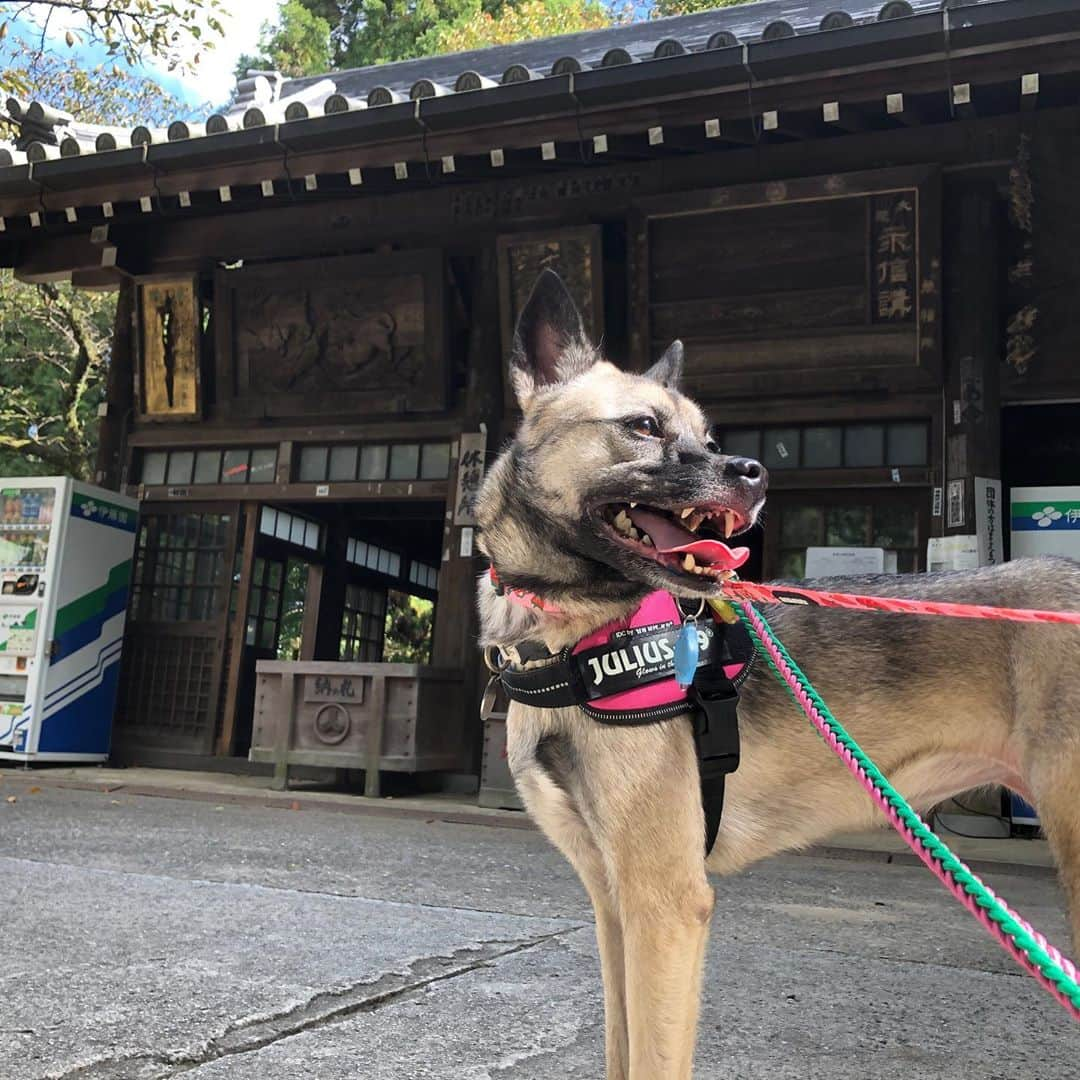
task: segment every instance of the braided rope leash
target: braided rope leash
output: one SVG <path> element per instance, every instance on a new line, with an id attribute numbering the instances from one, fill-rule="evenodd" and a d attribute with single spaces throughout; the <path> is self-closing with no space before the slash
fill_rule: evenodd
<path id="1" fill-rule="evenodd" d="M 888 817 L 889 821 L 920 859 L 1003 947 L 1030 974 L 1036 978 L 1074 1018 L 1080 1020 L 1080 983 L 1075 965 L 1027 923 L 974 874 L 920 818 L 832 714 L 822 698 L 776 636 L 766 619 L 748 603 L 739 603 L 740 615 L 759 649 L 809 720 Z"/>
<path id="2" fill-rule="evenodd" d="M 1014 622 L 1080 625 L 1080 612 L 1003 608 L 994 606 L 923 600 L 903 597 L 881 597 L 811 589 L 800 586 L 772 585 L 730 579 L 722 584 L 724 597 L 732 602 L 747 602 L 820 607 L 879 613 L 927 615 Z"/>

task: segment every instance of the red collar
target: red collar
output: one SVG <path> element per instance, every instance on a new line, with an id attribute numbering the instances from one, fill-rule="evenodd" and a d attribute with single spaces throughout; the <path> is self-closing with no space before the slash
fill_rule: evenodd
<path id="1" fill-rule="evenodd" d="M 492 584 L 498 594 L 506 596 L 512 601 L 530 609 L 536 609 L 548 614 L 562 614 L 561 608 L 526 590 L 503 585 L 499 580 L 495 567 L 492 565 L 489 570 L 489 577 Z"/>

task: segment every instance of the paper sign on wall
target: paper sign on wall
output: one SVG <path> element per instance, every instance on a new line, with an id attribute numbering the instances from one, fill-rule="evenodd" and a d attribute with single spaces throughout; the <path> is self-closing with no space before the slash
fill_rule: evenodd
<path id="1" fill-rule="evenodd" d="M 485 431 L 474 433 L 463 433 L 460 437 L 456 492 L 454 508 L 454 525 L 474 526 L 476 522 L 474 507 L 475 497 L 483 480 L 487 437 Z"/>
<path id="2" fill-rule="evenodd" d="M 961 479 L 948 481 L 946 501 L 946 528 L 958 528 L 963 526 L 965 522 L 964 495 L 965 480 Z"/>
<path id="3" fill-rule="evenodd" d="M 979 566 L 999 565 L 1004 560 L 1002 531 L 1003 527 L 1001 513 L 1001 480 L 981 477 L 974 477 L 975 518 Z"/>
<path id="4" fill-rule="evenodd" d="M 879 547 L 808 547 L 806 553 L 805 575 L 806 579 L 856 574 L 881 573 L 885 571 L 885 550 Z"/>

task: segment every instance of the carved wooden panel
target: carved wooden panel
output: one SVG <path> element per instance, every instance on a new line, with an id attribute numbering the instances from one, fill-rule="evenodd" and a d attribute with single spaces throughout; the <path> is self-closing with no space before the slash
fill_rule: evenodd
<path id="1" fill-rule="evenodd" d="M 586 226 L 533 233 L 506 235 L 498 237 L 501 330 L 504 355 L 509 356 L 516 321 L 540 272 L 551 268 L 560 275 L 581 311 L 587 333 L 594 342 L 603 337 L 603 295 L 601 233 L 599 226 Z"/>
<path id="2" fill-rule="evenodd" d="M 139 402 L 141 415 L 148 418 L 197 419 L 201 414 L 201 394 L 199 365 L 200 317 L 196 279 L 190 277 L 177 280 L 151 280 L 139 286 Z"/>
<path id="3" fill-rule="evenodd" d="M 777 392 L 778 385 L 791 393 L 938 386 L 941 368 L 941 274 L 940 185 L 937 173 L 927 169 L 899 169 L 747 185 L 641 201 L 644 253 L 635 261 L 636 273 L 647 285 L 635 295 L 647 295 L 647 341 L 652 360 L 676 337 L 686 345 L 688 388 L 703 397 Z"/>
<path id="4" fill-rule="evenodd" d="M 219 318 L 220 381 L 232 393 L 234 410 L 245 415 L 299 416 L 319 414 L 394 413 L 445 409 L 447 402 L 447 376 L 445 362 L 441 254 L 417 253 L 329 258 L 219 272 L 216 289 Z"/>

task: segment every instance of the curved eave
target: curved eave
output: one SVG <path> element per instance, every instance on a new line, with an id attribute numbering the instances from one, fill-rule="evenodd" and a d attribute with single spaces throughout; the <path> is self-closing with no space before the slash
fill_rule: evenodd
<path id="1" fill-rule="evenodd" d="M 60 192 L 77 205 L 77 191 L 98 196 L 111 183 L 131 188 L 142 172 L 175 186 L 206 186 L 205 171 L 220 170 L 215 184 L 232 182 L 224 170 L 269 160 L 287 161 L 287 155 L 321 155 L 411 141 L 426 131 L 445 137 L 495 126 L 524 125 L 543 117 L 556 118 L 639 107 L 653 101 L 732 90 L 748 81 L 807 80 L 837 71 L 900 65 L 992 50 L 1003 51 L 1080 34 L 1080 3 L 1074 0 L 1003 0 L 780 38 L 526 81 L 175 141 L 0 168 L 0 215 L 27 214 L 50 192 Z"/>
<path id="2" fill-rule="evenodd" d="M 319 150 L 346 149 L 371 143 L 393 141 L 421 135 L 422 128 L 418 120 L 418 110 L 425 102 L 406 101 L 283 123 L 278 127 L 278 139 L 281 145 L 296 153 Z"/>
<path id="3" fill-rule="evenodd" d="M 58 192 L 79 191 L 86 187 L 97 187 L 111 182 L 122 183 L 143 175 L 149 177 L 151 172 L 146 162 L 148 146 L 142 145 L 111 151 L 104 151 L 88 155 L 46 160 L 32 165 L 31 178 L 47 191 Z"/>

